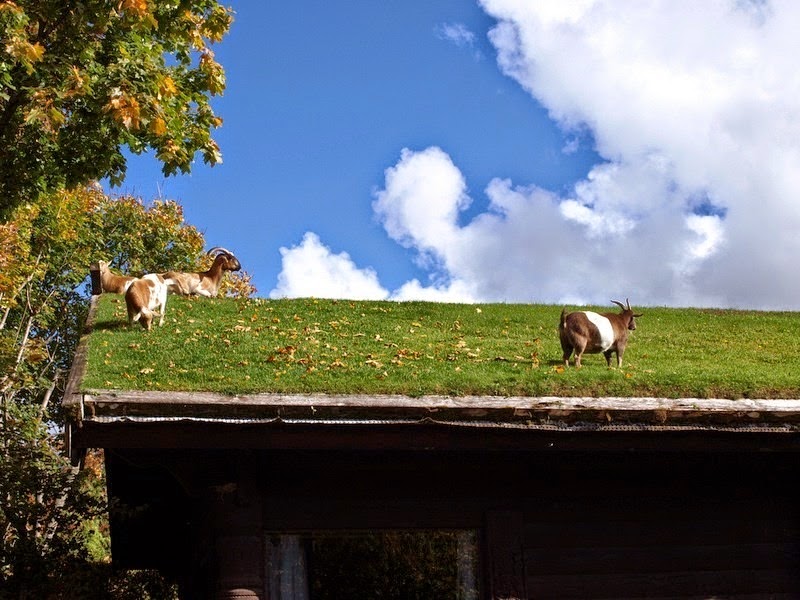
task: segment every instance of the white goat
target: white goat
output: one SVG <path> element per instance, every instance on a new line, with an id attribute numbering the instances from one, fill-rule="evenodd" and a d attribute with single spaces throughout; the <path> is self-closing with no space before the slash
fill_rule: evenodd
<path id="1" fill-rule="evenodd" d="M 124 294 L 128 289 L 135 278 L 131 276 L 118 275 L 110 271 L 108 262 L 104 261 L 98 261 L 100 275 L 101 291 L 105 293 L 111 293 Z"/>
<path id="2" fill-rule="evenodd" d="M 151 329 L 154 316 L 159 316 L 159 326 L 163 326 L 168 287 L 172 281 L 157 274 L 147 274 L 140 278 L 135 279 L 130 285 L 125 293 L 125 298 L 129 322 L 132 324 L 137 321 L 147 330 Z"/>
<path id="3" fill-rule="evenodd" d="M 237 271 L 241 269 L 241 264 L 232 252 L 221 247 L 213 247 L 206 254 L 216 253 L 213 263 L 207 271 L 201 272 L 183 272 L 169 271 L 161 274 L 164 278 L 173 281 L 169 285 L 169 292 L 186 296 L 193 295 L 199 295 L 207 297 L 213 297 L 217 296 L 220 284 L 225 271 Z"/>

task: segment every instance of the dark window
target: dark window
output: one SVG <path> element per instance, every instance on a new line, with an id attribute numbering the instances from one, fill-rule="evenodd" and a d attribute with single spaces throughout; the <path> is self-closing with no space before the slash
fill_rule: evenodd
<path id="1" fill-rule="evenodd" d="M 269 599 L 274 600 L 349 600 L 357 598 L 420 600 L 478 600 L 478 536 L 475 530 L 420 531 L 388 530 L 363 532 L 319 532 L 295 534 L 269 533 L 266 539 L 267 554 L 266 577 Z"/>

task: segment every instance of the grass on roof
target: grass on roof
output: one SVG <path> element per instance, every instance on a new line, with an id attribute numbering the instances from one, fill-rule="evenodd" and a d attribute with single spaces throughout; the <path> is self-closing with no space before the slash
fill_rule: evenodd
<path id="1" fill-rule="evenodd" d="M 584 355 L 583 369 L 563 368 L 557 326 L 562 306 L 511 304 L 445 304 L 421 302 L 358 301 L 312 299 L 246 300 L 169 297 L 164 325 L 146 333 L 138 324 L 128 325 L 122 296 L 103 295 L 89 340 L 87 370 L 81 386 L 84 390 L 98 389 L 219 392 L 224 394 L 285 393 L 542 396 L 625 396 L 749 398 L 800 398 L 800 313 L 642 307 L 637 330 L 631 333 L 622 369 L 608 368 L 601 354 Z M 618 310 L 610 306 L 593 308 L 602 312 Z"/>

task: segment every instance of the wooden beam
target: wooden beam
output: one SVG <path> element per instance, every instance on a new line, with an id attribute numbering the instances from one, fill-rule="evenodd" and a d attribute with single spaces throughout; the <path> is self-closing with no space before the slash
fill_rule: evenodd
<path id="1" fill-rule="evenodd" d="M 521 600 L 527 598 L 523 536 L 524 524 L 522 512 L 514 510 L 491 510 L 486 512 L 486 523 L 485 530 L 486 544 L 488 595 L 491 600 Z"/>
<path id="2" fill-rule="evenodd" d="M 235 448 L 313 450 L 412 450 L 428 452 L 445 450 L 512 451 L 516 452 L 531 451 L 550 453 L 580 450 L 626 450 L 726 452 L 800 451 L 800 432 L 792 431 L 777 432 L 695 429 L 662 431 L 606 428 L 593 431 L 557 429 L 479 428 L 437 424 L 340 424 L 234 423 L 184 420 L 153 422 L 131 422 L 123 421 L 109 423 L 87 422 L 80 428 L 73 431 L 73 448 L 231 449 Z"/>

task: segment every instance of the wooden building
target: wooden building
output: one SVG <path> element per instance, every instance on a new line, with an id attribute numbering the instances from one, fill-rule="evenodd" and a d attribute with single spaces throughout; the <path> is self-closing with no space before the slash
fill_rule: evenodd
<path id="1" fill-rule="evenodd" d="M 800 400 L 721 400 L 633 398 L 381 397 L 269 394 L 234 397 L 182 392 L 84 392 L 79 384 L 86 365 L 79 350 L 64 405 L 71 415 L 67 435 L 72 457 L 79 463 L 86 448 L 104 448 L 111 509 L 112 556 L 120 568 L 154 568 L 177 578 L 183 599 L 423 598 L 486 599 L 537 598 L 800 598 L 800 500 L 796 483 L 800 445 Z M 369 589 L 383 578 L 393 589 Z"/>

